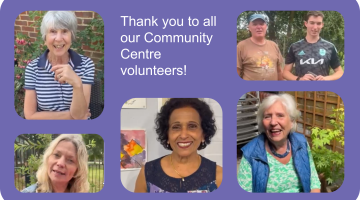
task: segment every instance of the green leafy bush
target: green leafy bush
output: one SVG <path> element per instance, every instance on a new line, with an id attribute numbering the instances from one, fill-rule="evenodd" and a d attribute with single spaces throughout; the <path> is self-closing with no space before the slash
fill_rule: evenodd
<path id="1" fill-rule="evenodd" d="M 331 150 L 329 146 L 332 141 L 335 140 L 340 143 L 341 146 L 344 147 L 344 108 L 334 109 L 334 113 L 329 116 L 337 118 L 330 121 L 330 122 L 334 127 L 334 129 L 321 129 L 317 127 L 312 128 L 312 132 L 311 136 L 312 140 L 312 150 L 311 150 L 316 168 L 319 174 L 323 173 L 325 176 L 327 182 L 330 186 L 334 181 L 343 181 L 344 177 L 344 155 L 338 152 Z"/>

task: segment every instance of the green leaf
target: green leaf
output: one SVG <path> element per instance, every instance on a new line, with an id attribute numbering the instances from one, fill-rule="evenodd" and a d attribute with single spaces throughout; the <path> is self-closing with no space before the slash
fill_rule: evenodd
<path id="1" fill-rule="evenodd" d="M 333 179 L 329 178 L 326 179 L 326 180 L 329 186 L 330 185 L 333 183 Z"/>

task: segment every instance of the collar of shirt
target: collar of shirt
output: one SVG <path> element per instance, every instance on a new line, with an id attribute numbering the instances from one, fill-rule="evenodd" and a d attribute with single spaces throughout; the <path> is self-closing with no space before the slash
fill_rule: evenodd
<path id="1" fill-rule="evenodd" d="M 322 38 L 320 36 L 318 41 L 314 43 L 310 43 L 310 44 L 314 44 L 320 41 L 321 41 Z M 307 42 L 306 37 L 304 37 L 304 41 L 308 43 L 308 40 Z"/>
<path id="2" fill-rule="evenodd" d="M 82 60 L 79 54 L 78 54 L 74 51 L 70 49 L 68 51 L 70 56 L 70 60 L 69 62 L 73 68 L 74 68 L 81 65 Z M 39 58 L 38 67 L 45 68 L 47 64 L 48 61 L 47 56 L 49 52 L 48 48 Z"/>
<path id="3" fill-rule="evenodd" d="M 55 75 L 55 73 L 50 71 L 51 69 L 51 65 L 48 60 L 47 57 L 49 50 L 47 49 L 39 58 L 38 67 L 41 68 L 45 68 L 47 71 L 53 75 Z M 68 50 L 70 57 L 70 59 L 68 64 L 75 70 L 75 68 L 81 65 L 82 60 L 79 54 L 78 54 L 74 51 L 70 49 Z"/>

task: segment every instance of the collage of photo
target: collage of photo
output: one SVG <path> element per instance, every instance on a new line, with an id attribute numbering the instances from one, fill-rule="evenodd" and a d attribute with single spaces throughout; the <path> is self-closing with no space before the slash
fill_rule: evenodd
<path id="1" fill-rule="evenodd" d="M 254 91 L 238 94 L 237 105 L 233 105 L 233 121 L 237 123 L 235 143 L 235 127 L 227 127 L 234 132 L 223 135 L 223 108 L 212 96 L 188 98 L 131 98 L 123 104 L 120 113 L 120 167 L 120 177 L 123 187 L 132 193 L 210 193 L 220 188 L 223 181 L 224 146 L 236 145 L 237 167 L 233 174 L 242 190 L 252 193 L 330 193 L 340 188 L 344 180 L 344 103 L 339 95 L 324 87 L 321 91 L 311 91 L 311 87 L 300 91 Z M 14 104 L 16 113 L 25 120 L 87 120 L 89 124 L 103 113 L 104 105 L 104 23 L 100 15 L 92 11 L 25 11 L 19 15 L 15 22 L 14 33 Z M 341 78 L 344 72 L 344 20 L 341 14 L 335 11 L 245 11 L 237 17 L 237 73 L 241 81 L 299 81 L 335 81 Z M 105 144 L 101 133 L 54 134 L 44 133 L 25 133 L 17 136 L 14 145 L 14 183 L 16 190 L 22 193 L 96 193 L 102 190 L 105 184 Z M 234 138 L 233 144 L 224 144 L 223 136 Z"/>

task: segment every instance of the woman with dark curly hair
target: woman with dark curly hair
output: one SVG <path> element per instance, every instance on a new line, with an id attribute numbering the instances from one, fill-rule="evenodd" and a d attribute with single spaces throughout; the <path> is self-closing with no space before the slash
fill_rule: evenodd
<path id="1" fill-rule="evenodd" d="M 156 119 L 156 131 L 158 135 L 158 141 L 163 145 L 165 149 L 172 150 L 171 154 L 146 163 L 139 173 L 135 187 L 135 192 L 152 193 L 182 192 L 193 193 L 206 193 L 211 192 L 220 186 L 222 179 L 222 168 L 214 162 L 207 159 L 198 154 L 198 150 L 204 149 L 209 144 L 216 131 L 215 121 L 213 117 L 213 113 L 208 105 L 204 102 L 196 98 L 173 98 L 165 103 Z"/>

